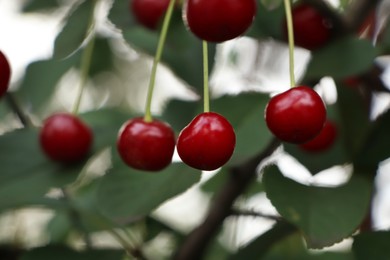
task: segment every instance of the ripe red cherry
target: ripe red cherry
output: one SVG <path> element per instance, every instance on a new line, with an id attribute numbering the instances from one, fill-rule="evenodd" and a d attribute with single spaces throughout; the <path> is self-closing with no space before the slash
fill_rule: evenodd
<path id="1" fill-rule="evenodd" d="M 59 113 L 53 115 L 46 119 L 40 131 L 40 145 L 46 155 L 53 160 L 68 163 L 79 161 L 85 158 L 90 150 L 93 139 L 92 131 L 87 125 L 74 115 L 65 113 Z"/>
<path id="2" fill-rule="evenodd" d="M 157 28 L 165 13 L 168 8 L 170 0 L 131 0 L 129 8 L 132 12 L 138 22 L 149 29 L 153 30 Z"/>
<path id="3" fill-rule="evenodd" d="M 318 10 L 311 6 L 307 4 L 302 3 L 294 6 L 292 10 L 292 15 L 294 35 L 295 44 L 309 50 L 313 50 L 321 47 L 327 43 L 330 39 L 332 34 L 332 26 L 331 22 L 322 15 Z M 285 21 L 284 26 L 285 37 L 287 40 L 287 27 Z"/>
<path id="4" fill-rule="evenodd" d="M 117 149 L 123 161 L 129 166 L 135 169 L 149 171 L 159 171 L 168 166 L 171 162 L 175 147 L 175 137 L 174 132 L 170 126 L 167 123 L 156 120 L 147 123 L 143 118 L 135 118 L 126 122 L 120 129 L 117 144 Z"/>
<path id="5" fill-rule="evenodd" d="M 194 168 L 202 170 L 214 170 L 224 165 L 229 160 L 233 153 L 235 146 L 235 139 L 236 141 L 234 130 L 230 123 L 222 116 L 213 112 L 206 112 L 198 115 L 182 130 L 178 137 L 177 148 L 178 154 L 184 163 Z"/>
<path id="6" fill-rule="evenodd" d="M 185 5 L 184 10 L 184 18 L 190 30 L 199 38 L 211 42 L 223 42 L 237 37 L 241 35 L 249 28 L 252 23 L 256 13 L 256 0 L 188 0 Z"/>
<path id="7" fill-rule="evenodd" d="M 323 128 L 319 134 L 315 137 L 309 141 L 300 145 L 300 148 L 306 151 L 311 152 L 321 152 L 326 150 L 330 148 L 334 143 L 337 136 L 337 130 L 335 125 L 332 121 L 328 120 L 327 120 Z"/>
<path id="8" fill-rule="evenodd" d="M 304 86 L 299 86 L 290 89 L 271 98 L 265 110 L 265 119 L 268 127 L 274 135 L 283 141 L 293 143 L 303 143 L 310 140 L 320 133 L 324 125 L 326 118 L 326 109 L 324 103 L 319 95 L 311 88 Z"/>
<path id="9" fill-rule="evenodd" d="M 11 73 L 11 69 L 8 61 L 4 54 L 0 51 L 0 97 L 2 97 L 6 92 L 9 86 L 10 75 Z"/>

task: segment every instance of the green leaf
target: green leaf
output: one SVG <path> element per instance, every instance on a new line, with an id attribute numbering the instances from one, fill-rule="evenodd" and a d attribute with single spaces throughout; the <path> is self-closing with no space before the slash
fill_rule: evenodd
<path id="1" fill-rule="evenodd" d="M 343 135 L 345 147 L 347 152 L 351 157 L 355 157 L 362 147 L 370 127 L 369 112 L 366 101 L 356 90 L 346 87 L 341 86 L 337 88 L 338 96 L 338 100 L 337 104 L 339 112 L 340 119 L 339 123 L 341 128 L 344 133 Z"/>
<path id="2" fill-rule="evenodd" d="M 323 170 L 327 169 L 333 166 L 345 164 L 352 161 L 352 156 L 347 151 L 345 141 L 346 138 L 350 138 L 345 136 L 344 121 L 340 120 L 339 112 L 337 106 L 327 106 L 327 118 L 332 121 L 336 125 L 337 129 L 337 135 L 336 139 L 334 143 L 328 150 L 317 152 L 309 152 L 304 150 L 299 147 L 299 145 L 284 143 L 284 148 L 287 153 L 291 155 L 296 159 L 310 171 L 313 175 L 318 173 Z"/>
<path id="3" fill-rule="evenodd" d="M 71 221 L 69 217 L 69 213 L 63 210 L 57 210 L 54 215 L 47 224 L 45 230 L 48 235 L 49 238 L 51 243 L 61 243 L 65 242 L 68 237 L 69 234 L 72 230 L 72 225 Z"/>
<path id="4" fill-rule="evenodd" d="M 35 248 L 22 255 L 21 260 L 51 260 L 54 258 L 57 260 L 70 260 L 68 259 L 77 260 L 104 260 L 108 259 L 113 260 L 123 260 L 125 253 L 121 250 L 114 250 L 104 249 L 85 251 L 76 251 L 67 247 L 59 245 L 50 245 L 45 247 Z"/>
<path id="5" fill-rule="evenodd" d="M 91 60 L 91 65 L 89 71 L 89 75 L 94 76 L 102 72 L 109 71 L 113 69 L 114 63 L 114 59 L 112 51 L 110 45 L 110 38 L 97 37 L 93 40 L 95 40 L 94 47 Z M 84 49 L 80 50 L 84 52 Z"/>
<path id="6" fill-rule="evenodd" d="M 59 1 L 55 0 L 46 1 L 38 0 L 29 0 L 24 3 L 22 9 L 23 12 L 40 12 L 58 8 L 61 6 Z"/>
<path id="7" fill-rule="evenodd" d="M 179 100 L 171 100 L 167 105 L 162 114 L 161 118 L 166 122 L 168 122 L 177 134 L 194 118 L 199 111 L 200 107 L 200 102 L 187 101 Z"/>
<path id="8" fill-rule="evenodd" d="M 205 254 L 204 260 L 208 260 L 225 259 L 230 255 L 228 249 L 226 248 L 219 242 L 215 239 L 209 245 Z"/>
<path id="9" fill-rule="evenodd" d="M 0 158 L 0 164 L 2 165 L 0 177 L 0 211 L 12 207 L 19 207 L 27 204 L 34 203 L 52 188 L 56 187 L 60 187 L 73 181 L 81 170 L 83 166 L 83 163 L 75 165 L 66 166 L 49 161 L 43 154 L 40 148 L 38 140 L 39 139 L 37 129 L 26 129 L 19 130 L 0 136 L 0 152 L 2 155 Z"/>
<path id="10" fill-rule="evenodd" d="M 284 259 L 287 254 L 289 260 L 352 260 L 354 259 L 351 253 L 342 251 L 340 252 L 326 252 L 328 251 L 320 252 L 310 252 L 305 245 L 301 235 L 297 232 L 287 237 L 278 243 L 273 246 L 270 251 L 264 258 L 266 260 L 275 260 Z"/>
<path id="11" fill-rule="evenodd" d="M 272 228 L 253 240 L 249 244 L 244 247 L 240 249 L 228 259 L 230 260 L 253 259 L 253 256 L 255 256 L 259 259 L 266 255 L 273 246 L 277 243 L 282 240 L 296 231 L 295 227 L 290 224 L 286 222 L 277 222 Z"/>
<path id="12" fill-rule="evenodd" d="M 358 227 L 364 218 L 370 203 L 372 183 L 355 172 L 347 184 L 337 187 L 320 187 L 303 185 L 283 176 L 275 165 L 266 170 L 263 179 L 267 196 L 278 211 L 284 218 L 299 228 L 303 233 L 309 248 L 321 248 L 332 245 L 351 235 Z"/>
<path id="13" fill-rule="evenodd" d="M 92 27 L 92 25 L 90 21 L 93 15 L 95 2 L 96 1 L 88 0 L 81 3 L 76 3 L 74 7 L 70 11 L 67 17 L 66 22 L 62 30 L 57 36 L 54 46 L 54 52 L 53 56 L 57 59 L 61 59 L 67 57 L 78 49 L 87 37 Z"/>
<path id="14" fill-rule="evenodd" d="M 128 120 L 134 117 L 134 114 L 130 113 L 126 113 L 119 110 L 115 109 L 106 108 L 81 114 L 80 116 L 85 122 L 87 124 L 92 127 L 95 136 L 94 140 L 93 149 L 97 151 L 110 146 L 114 146 L 121 126 Z"/>
<path id="15" fill-rule="evenodd" d="M 306 74 L 306 80 L 313 79 L 317 79 L 328 76 L 338 79 L 361 73 L 368 69 L 372 66 L 376 53 L 375 49 L 370 41 L 356 38 L 354 37 L 345 37 L 332 43 L 314 52 L 311 60 L 308 66 Z"/>
<path id="16" fill-rule="evenodd" d="M 390 249 L 389 245 L 390 237 L 390 231 L 378 231 L 376 232 L 362 233 L 358 235 L 354 238 L 354 241 L 352 249 L 355 256 L 357 260 L 364 260 L 368 259 L 383 260 L 390 259 Z"/>
<path id="17" fill-rule="evenodd" d="M 167 64 L 174 73 L 193 87 L 201 88 L 203 86 L 202 47 L 201 41 L 189 32 L 183 22 L 182 17 L 182 12 L 180 8 L 175 8 L 168 32 L 163 54 L 162 58 L 162 62 Z M 128 0 L 116 0 L 113 4 L 109 14 L 109 18 L 118 28 L 122 30 L 123 36 L 130 46 L 153 57 L 155 54 L 159 35 L 159 31 L 153 31 L 145 28 L 137 23 L 128 8 Z M 208 43 L 209 59 L 209 67 L 211 68 L 214 62 L 215 44 Z"/>
<path id="18" fill-rule="evenodd" d="M 185 165 L 177 163 L 170 166 L 160 172 L 154 173 L 134 170 L 124 165 L 120 160 L 114 162 L 112 170 L 104 176 L 98 191 L 97 203 L 103 213 L 109 217 L 117 219 L 143 215 L 147 214 L 158 207 L 162 203 L 180 194 L 185 191 L 200 180 L 200 172 Z"/>
<path id="19" fill-rule="evenodd" d="M 56 84 L 67 71 L 74 65 L 78 62 L 78 57 L 72 57 L 65 60 L 57 61 L 59 60 L 43 60 L 34 62 L 28 65 L 25 75 L 19 89 L 16 94 L 27 105 L 34 111 L 46 105 L 46 101 L 51 97 L 55 90 Z"/>
<path id="20" fill-rule="evenodd" d="M 265 123 L 264 116 L 264 110 L 269 100 L 269 96 L 264 94 L 250 93 L 247 93 L 236 96 L 225 96 L 212 101 L 212 110 L 219 113 L 227 118 L 235 130 L 236 136 L 236 145 L 234 153 L 228 164 L 230 165 L 239 164 L 244 162 L 255 155 L 261 152 L 269 143 L 272 138 L 272 135 Z"/>
<path id="21" fill-rule="evenodd" d="M 272 0 L 261 0 L 262 3 L 258 3 L 257 8 L 257 14 L 254 20 L 252 25 L 246 35 L 257 38 L 268 38 L 283 39 L 283 21 L 285 16 L 283 4 L 280 4 L 281 1 L 277 0 L 278 1 Z"/>
<path id="22" fill-rule="evenodd" d="M 186 236 L 183 234 L 164 223 L 150 216 L 149 216 L 144 219 L 145 224 L 147 228 L 147 233 L 145 238 L 144 239 L 145 241 L 149 241 L 156 237 L 159 233 L 165 232 L 169 233 L 175 236 L 177 240 L 181 240 L 180 241 L 184 240 Z"/>
<path id="23" fill-rule="evenodd" d="M 390 158 L 390 134 L 389 136 L 390 128 L 390 109 L 385 114 L 381 115 L 373 125 L 368 134 L 364 144 L 361 149 L 357 156 L 356 163 L 359 167 L 370 168 L 376 168 L 379 163 L 384 160 Z"/>

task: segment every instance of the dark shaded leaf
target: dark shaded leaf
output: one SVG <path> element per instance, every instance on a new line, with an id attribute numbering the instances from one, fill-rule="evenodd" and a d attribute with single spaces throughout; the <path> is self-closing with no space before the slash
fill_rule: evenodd
<path id="1" fill-rule="evenodd" d="M 266 260 L 273 260 L 284 259 L 287 254 L 289 260 L 354 260 L 353 255 L 349 252 L 311 252 L 307 249 L 302 237 L 299 233 L 295 232 L 295 233 L 287 237 L 283 240 L 273 246 L 268 254 L 263 258 Z"/>
<path id="2" fill-rule="evenodd" d="M 368 105 L 361 95 L 355 90 L 344 86 L 344 87 L 341 86 L 337 88 L 338 92 L 338 100 L 337 104 L 339 112 L 340 119 L 339 123 L 341 128 L 344 140 L 344 144 L 347 152 L 351 157 L 355 157 L 360 149 L 361 149 L 370 127 L 369 112 Z"/>
<path id="3" fill-rule="evenodd" d="M 169 226 L 155 218 L 149 216 L 145 218 L 145 223 L 147 227 L 147 232 L 145 240 L 146 241 L 152 240 L 154 238 L 159 234 L 162 232 L 167 232 L 174 235 L 176 239 L 182 241 L 185 237 L 185 235 L 181 233 Z"/>
<path id="4" fill-rule="evenodd" d="M 40 12 L 58 8 L 61 6 L 60 1 L 56 0 L 45 1 L 39 0 L 29 0 L 24 3 L 22 9 L 23 12 Z"/>
<path id="5" fill-rule="evenodd" d="M 277 3 L 273 0 L 271 1 L 267 0 L 267 1 L 262 0 L 263 3 L 257 3 L 257 14 L 252 25 L 249 29 L 246 35 L 257 38 L 268 38 L 283 39 L 283 23 L 285 15 L 284 8 L 283 4 Z M 266 8 L 268 7 L 274 7 L 272 8 Z"/>
<path id="6" fill-rule="evenodd" d="M 17 207 L 32 203 L 43 196 L 51 188 L 60 187 L 73 181 L 81 170 L 83 166 L 83 163 L 75 165 L 66 166 L 49 161 L 43 154 L 40 148 L 38 140 L 38 129 L 26 129 L 24 130 L 19 130 L 0 136 L 0 152 L 2 155 L 0 158 L 0 163 L 2 167 L 0 175 L 0 210 L 12 207 Z"/>
<path id="7" fill-rule="evenodd" d="M 302 230 L 309 248 L 320 248 L 332 245 L 351 235 L 358 227 L 364 218 L 370 203 L 372 183 L 368 179 L 364 178 L 357 174 L 354 174 L 347 184 L 337 187 L 320 187 L 303 185 L 283 176 L 275 165 L 267 169 L 264 175 L 263 179 L 267 196 L 282 216 Z"/>
<path id="8" fill-rule="evenodd" d="M 68 14 L 66 22 L 62 30 L 57 36 L 54 46 L 54 58 L 59 59 L 65 58 L 77 50 L 88 36 L 88 34 L 92 27 L 91 21 L 91 17 L 93 16 L 95 1 L 93 0 L 88 0 L 81 3 L 76 3 L 76 5 L 71 9 L 69 14 Z"/>
<path id="9" fill-rule="evenodd" d="M 311 60 L 308 66 L 306 74 L 306 79 L 318 79 L 327 76 L 333 77 L 338 79 L 347 77 L 351 75 L 356 75 L 363 72 L 372 66 L 376 53 L 375 49 L 370 41 L 360 39 L 353 37 L 346 37 L 331 43 L 325 47 L 314 52 Z"/>
<path id="10" fill-rule="evenodd" d="M 76 251 L 67 247 L 59 245 L 50 245 L 45 247 L 35 248 L 26 253 L 22 255 L 21 260 L 51 260 L 54 258 L 57 260 L 70 260 L 68 259 L 77 260 L 104 260 L 108 259 L 113 260 L 122 260 L 125 254 L 123 250 L 103 249 L 98 250 L 82 251 Z"/>
<path id="11" fill-rule="evenodd" d="M 194 118 L 199 111 L 200 107 L 200 102 L 196 102 L 179 100 L 171 100 L 165 108 L 163 113 L 161 117 L 164 120 L 169 123 L 176 133 L 177 134 Z"/>
<path id="12" fill-rule="evenodd" d="M 51 97 L 55 90 L 56 84 L 67 71 L 73 66 L 78 63 L 78 57 L 75 56 L 68 59 L 59 61 L 55 60 L 43 60 L 34 62 L 28 65 L 25 75 L 19 89 L 16 94 L 31 110 L 35 111 L 42 107 L 46 105 L 46 101 Z"/>
<path id="13" fill-rule="evenodd" d="M 239 164 L 256 155 L 266 147 L 272 138 L 272 135 L 267 126 L 264 119 L 264 110 L 269 100 L 269 96 L 264 94 L 250 93 L 247 93 L 236 96 L 225 96 L 212 101 L 211 109 L 226 117 L 230 122 L 235 130 L 236 136 L 236 145 L 234 153 L 228 165 Z"/>
<path id="14" fill-rule="evenodd" d="M 370 130 L 365 142 L 360 151 L 358 155 L 356 160 L 356 164 L 360 167 L 369 168 L 376 168 L 379 163 L 384 160 L 390 158 L 390 109 L 386 113 L 379 117 Z"/>
<path id="15" fill-rule="evenodd" d="M 215 239 L 210 245 L 208 248 L 206 253 L 205 254 L 204 260 L 226 259 L 230 254 L 227 248 L 226 248 L 220 243 Z"/>
<path id="16" fill-rule="evenodd" d="M 86 113 L 80 115 L 87 124 L 93 128 L 94 136 L 94 150 L 100 150 L 107 147 L 116 145 L 116 141 L 120 127 L 128 120 L 134 117 L 134 114 L 130 113 L 126 113 L 117 109 L 106 108 L 104 109 L 93 111 Z"/>
<path id="17" fill-rule="evenodd" d="M 385 260 L 390 259 L 390 249 L 389 245 L 390 237 L 390 231 L 378 231 L 376 232 L 362 233 L 356 236 L 355 236 L 353 245 L 352 249 L 355 256 L 357 260 L 375 259 L 376 260 Z"/>
<path id="18" fill-rule="evenodd" d="M 296 228 L 290 224 L 286 222 L 277 222 L 271 229 L 267 231 L 263 234 L 256 238 L 244 247 L 240 249 L 228 259 L 230 260 L 253 259 L 253 256 L 256 256 L 256 258 L 261 259 L 265 256 L 274 245 L 297 230 Z"/>
<path id="19" fill-rule="evenodd" d="M 117 159 L 114 163 L 112 170 L 104 176 L 98 191 L 98 198 L 97 203 L 103 213 L 109 217 L 119 220 L 147 214 L 166 201 L 185 191 L 200 180 L 200 171 L 191 168 L 183 164 L 173 164 L 162 171 L 155 173 L 133 170 Z"/>
<path id="20" fill-rule="evenodd" d="M 45 228 L 51 243 L 64 243 L 68 237 L 69 233 L 73 231 L 72 226 L 72 224 L 68 213 L 63 211 L 64 210 L 57 210 L 56 213 L 50 220 L 47 224 Z"/>
<path id="21" fill-rule="evenodd" d="M 93 77 L 94 76 L 102 72 L 112 70 L 113 66 L 113 58 L 114 60 L 113 54 L 111 50 L 110 43 L 110 38 L 96 37 L 95 40 L 94 47 L 92 55 L 91 64 L 89 72 L 89 75 Z"/>

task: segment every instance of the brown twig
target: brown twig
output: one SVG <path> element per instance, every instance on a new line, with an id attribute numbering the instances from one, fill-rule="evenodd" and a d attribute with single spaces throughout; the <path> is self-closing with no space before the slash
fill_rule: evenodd
<path id="1" fill-rule="evenodd" d="M 263 218 L 276 221 L 281 221 L 283 218 L 279 216 L 275 215 L 267 214 L 260 212 L 259 212 L 252 210 L 235 209 L 231 209 L 231 211 L 230 216 L 237 217 L 256 217 Z"/>
<path id="2" fill-rule="evenodd" d="M 364 22 L 366 18 L 371 12 L 379 4 L 380 0 L 355 0 L 348 10 L 347 10 L 345 15 L 344 16 L 345 26 L 347 30 L 348 31 L 353 32 L 358 31 L 360 27 Z"/>

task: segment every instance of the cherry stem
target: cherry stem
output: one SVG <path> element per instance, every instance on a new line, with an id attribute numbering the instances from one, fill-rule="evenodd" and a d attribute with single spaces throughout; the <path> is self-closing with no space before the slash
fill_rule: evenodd
<path id="1" fill-rule="evenodd" d="M 122 231 L 126 234 L 130 234 L 123 228 L 118 226 L 119 230 L 115 229 L 116 224 L 114 224 L 108 219 L 101 215 L 98 215 L 98 217 L 94 223 L 99 228 L 108 232 L 118 243 L 122 245 L 127 254 L 132 256 L 137 259 L 141 259 L 146 260 L 146 258 L 138 245 L 133 237 L 127 237 L 126 235 L 122 235 L 120 231 Z M 74 206 L 73 195 L 66 189 L 62 187 L 63 197 L 64 201 L 67 203 L 70 209 L 70 213 L 73 223 L 78 227 L 80 231 L 84 232 L 85 240 L 87 247 L 92 247 L 88 232 L 85 228 L 82 222 L 83 212 Z"/>
<path id="2" fill-rule="evenodd" d="M 83 223 L 83 221 L 80 213 L 73 207 L 72 206 L 72 201 L 70 194 L 67 189 L 63 188 L 61 188 L 61 190 L 63 194 L 63 199 L 69 206 L 69 217 L 73 224 L 82 234 L 84 241 L 88 250 L 93 248 L 92 243 L 89 232 L 88 231 Z"/>
<path id="3" fill-rule="evenodd" d="M 294 70 L 294 47 L 295 49 L 294 38 L 293 26 L 292 17 L 292 13 L 290 0 L 284 0 L 285 12 L 287 24 L 288 37 L 289 51 L 289 66 L 290 82 L 291 88 L 295 87 L 296 86 Z"/>
<path id="4" fill-rule="evenodd" d="M 168 8 L 164 17 L 161 33 L 160 34 L 157 48 L 152 67 L 150 79 L 148 89 L 146 104 L 144 119 L 145 122 L 150 122 L 153 120 L 151 111 L 151 107 L 154 89 L 157 69 L 157 66 L 161 58 L 168 30 L 170 21 L 172 16 L 174 5 L 176 0 L 170 0 Z"/>
<path id="5" fill-rule="evenodd" d="M 82 98 L 88 78 L 89 71 L 90 69 L 95 42 L 95 37 L 94 32 L 88 32 L 87 31 L 87 35 L 90 33 L 92 34 L 82 54 L 81 62 L 80 67 L 80 82 L 79 91 L 76 98 L 73 109 L 72 114 L 77 115 L 78 114 Z M 97 1 L 95 1 L 94 6 L 92 9 L 88 28 L 93 28 L 95 22 L 94 15 L 95 8 Z"/>
<path id="6" fill-rule="evenodd" d="M 7 101 L 9 106 L 11 109 L 19 119 L 22 125 L 26 128 L 33 127 L 33 124 L 31 120 L 27 114 L 25 112 L 21 105 L 18 101 L 14 94 L 10 92 L 6 92 L 5 97 L 6 101 Z"/>
<path id="7" fill-rule="evenodd" d="M 209 83 L 208 60 L 208 45 L 206 41 L 204 41 L 202 42 L 203 48 L 203 70 L 204 88 L 204 112 L 208 112 L 210 111 L 209 92 Z"/>

